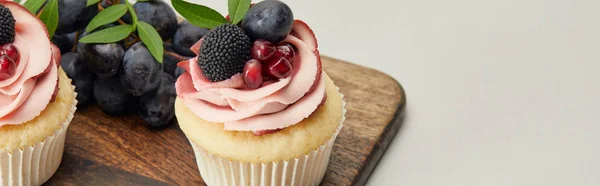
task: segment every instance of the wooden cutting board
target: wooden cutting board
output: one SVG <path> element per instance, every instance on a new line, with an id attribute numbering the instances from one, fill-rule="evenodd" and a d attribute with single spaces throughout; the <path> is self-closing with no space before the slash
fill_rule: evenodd
<path id="1" fill-rule="evenodd" d="M 198 171 L 191 146 L 177 124 L 163 130 L 152 130 L 145 127 L 142 120 L 136 116 L 110 117 L 106 115 L 96 106 L 89 106 L 78 110 L 69 128 L 66 140 L 65 151 L 62 163 L 57 172 L 45 185 L 205 185 Z M 406 103 L 405 93 L 399 83 L 389 76 L 375 70 L 326 57 L 322 57 L 324 69 L 341 89 L 347 103 L 347 111 L 345 126 L 339 135 L 333 148 L 330 163 L 322 185 L 364 185 L 373 170 L 400 128 Z"/>

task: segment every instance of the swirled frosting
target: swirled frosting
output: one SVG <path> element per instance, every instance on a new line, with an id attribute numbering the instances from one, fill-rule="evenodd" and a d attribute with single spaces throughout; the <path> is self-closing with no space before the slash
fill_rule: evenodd
<path id="1" fill-rule="evenodd" d="M 225 130 L 244 131 L 264 131 L 282 129 L 298 123 L 312 114 L 325 99 L 325 85 L 322 76 L 321 63 L 316 40 L 312 31 L 303 21 L 295 20 L 293 27 L 293 32 L 283 41 L 291 44 L 297 48 L 297 54 L 293 64 L 294 70 L 291 76 L 274 82 L 265 82 L 260 88 L 251 90 L 246 88 L 242 76 L 238 74 L 227 80 L 219 82 L 210 82 L 203 74 L 197 62 L 197 57 L 186 61 L 181 62 L 177 65 L 187 70 L 177 79 L 176 86 L 178 97 L 199 117 L 210 122 L 224 123 Z M 191 50 L 198 53 L 201 40 Z"/>
<path id="2" fill-rule="evenodd" d="M 12 77 L 0 82 L 0 126 L 21 124 L 31 120 L 40 114 L 51 100 L 57 87 L 58 77 L 57 61 L 60 60 L 60 53 L 49 41 L 45 26 L 35 16 L 18 4 L 11 2 L 3 2 L 4 6 L 10 9 L 16 21 L 16 35 L 14 43 L 19 52 L 20 58 L 19 62 Z"/>

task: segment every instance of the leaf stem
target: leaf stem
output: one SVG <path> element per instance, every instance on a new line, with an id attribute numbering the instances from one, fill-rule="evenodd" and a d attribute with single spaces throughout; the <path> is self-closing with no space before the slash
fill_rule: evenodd
<path id="1" fill-rule="evenodd" d="M 38 18 L 40 18 L 41 15 L 44 10 L 45 6 L 41 8 L 36 16 Z"/>

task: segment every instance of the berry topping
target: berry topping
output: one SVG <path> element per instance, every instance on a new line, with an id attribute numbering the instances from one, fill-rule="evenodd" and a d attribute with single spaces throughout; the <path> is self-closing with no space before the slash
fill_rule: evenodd
<path id="1" fill-rule="evenodd" d="M 14 42 L 15 36 L 15 20 L 10 10 L 4 6 L 0 4 L 0 45 L 1 45 Z"/>
<path id="2" fill-rule="evenodd" d="M 0 80 L 5 80 L 11 77 L 14 73 L 16 67 L 15 63 L 10 57 L 6 55 L 2 55 L 1 57 L 0 55 Z"/>
<path id="3" fill-rule="evenodd" d="M 250 55 L 252 44 L 249 38 L 242 29 L 235 25 L 229 24 L 225 24 L 215 28 L 206 34 L 202 43 L 198 63 L 204 74 L 211 82 L 216 82 L 225 80 L 231 78 L 234 74 L 242 73 L 245 63 L 250 59 Z"/>
<path id="4" fill-rule="evenodd" d="M 268 75 L 269 75 L 276 78 L 285 78 L 291 75 L 292 73 L 292 68 L 293 68 L 290 62 L 284 57 L 278 57 L 280 58 L 275 58 L 272 60 L 268 62 Z"/>
<path id="5" fill-rule="evenodd" d="M 276 44 L 284 40 L 291 31 L 294 19 L 292 11 L 289 6 L 282 2 L 277 0 L 267 0 L 256 4 L 249 9 L 242 22 L 242 27 L 250 37 L 252 40 L 263 39 Z"/>
<path id="6" fill-rule="evenodd" d="M 276 49 L 274 45 L 271 43 L 267 41 L 263 40 L 256 40 L 253 45 L 251 55 L 253 59 L 264 61 L 272 57 L 275 52 Z"/>
<path id="7" fill-rule="evenodd" d="M 275 53 L 275 57 L 283 57 L 287 59 L 290 63 L 293 63 L 295 59 L 295 51 L 291 44 L 286 43 L 281 45 L 280 44 L 277 48 L 277 50 Z"/>
<path id="8" fill-rule="evenodd" d="M 244 68 L 243 75 L 244 80 L 248 88 L 253 89 L 259 88 L 261 85 L 263 81 L 262 72 L 262 65 L 258 60 L 254 59 L 253 59 L 249 61 L 248 61 L 245 66 Z"/>
<path id="9" fill-rule="evenodd" d="M 12 59 L 15 63 L 17 66 L 19 62 L 19 57 L 20 57 L 17 49 L 15 46 L 9 43 L 10 44 L 5 44 L 1 46 L 0 47 L 0 56 L 5 55 L 6 55 Z"/>

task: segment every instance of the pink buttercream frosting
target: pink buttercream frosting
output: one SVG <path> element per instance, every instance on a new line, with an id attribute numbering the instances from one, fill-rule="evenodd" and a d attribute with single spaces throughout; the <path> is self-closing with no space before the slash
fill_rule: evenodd
<path id="1" fill-rule="evenodd" d="M 321 63 L 316 40 L 312 31 L 303 21 L 295 20 L 293 27 L 293 32 L 283 41 L 296 47 L 297 51 L 296 57 L 293 63 L 294 70 L 291 76 L 274 82 L 265 82 L 260 88 L 251 90 L 246 88 L 242 75 L 238 74 L 227 80 L 219 82 L 210 82 L 203 74 L 197 62 L 197 57 L 186 61 L 181 62 L 177 65 L 187 70 L 177 79 L 176 86 L 178 96 L 191 111 L 206 121 L 224 123 L 225 130 L 260 132 L 281 129 L 291 126 L 310 116 L 319 106 L 325 97 L 325 85 L 321 67 Z M 192 51 L 198 52 L 201 40 L 192 47 Z"/>
<path id="2" fill-rule="evenodd" d="M 57 47 L 52 47 L 47 35 L 46 29 L 40 21 L 27 10 L 15 3 L 9 2 L 3 2 L 4 6 L 10 9 L 16 21 L 16 35 L 14 43 L 19 52 L 20 58 L 18 65 L 13 76 L 0 82 L 0 127 L 4 125 L 15 125 L 24 123 L 33 119 L 43 111 L 51 100 L 56 89 L 58 81 L 58 68 L 56 60 L 60 60 L 60 55 L 53 54 Z"/>

